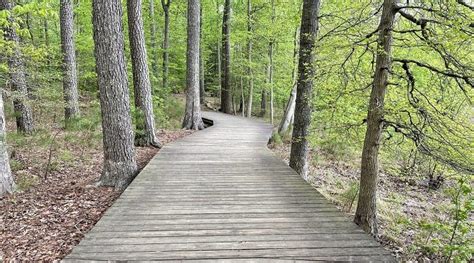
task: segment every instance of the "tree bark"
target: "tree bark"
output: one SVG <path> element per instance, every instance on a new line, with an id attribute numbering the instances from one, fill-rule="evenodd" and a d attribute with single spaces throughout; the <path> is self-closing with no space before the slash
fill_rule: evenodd
<path id="1" fill-rule="evenodd" d="M 186 101 L 186 105 L 185 116 L 183 122 L 183 128 L 195 130 L 200 130 L 204 128 L 204 126 L 201 115 L 200 106 L 200 95 L 199 78 L 200 70 L 199 72 L 200 65 L 199 61 L 200 57 L 199 53 L 200 51 L 200 0 L 188 0 L 187 39 L 187 78 Z"/>
<path id="2" fill-rule="evenodd" d="M 247 33 L 248 31 L 247 55 L 248 69 L 247 67 L 248 73 L 248 80 L 249 90 L 247 108 L 247 116 L 249 119 L 252 115 L 253 94 L 254 84 L 253 79 L 252 58 L 253 47 L 252 38 L 252 5 L 251 0 L 247 0 Z"/>
<path id="3" fill-rule="evenodd" d="M 205 104 L 205 80 L 204 63 L 202 39 L 203 39 L 202 28 L 203 14 L 202 7 L 201 5 L 200 12 L 200 47 L 199 52 L 200 60 L 199 58 L 200 66 L 200 104 L 203 105 Z"/>
<path id="4" fill-rule="evenodd" d="M 261 93 L 260 110 L 260 117 L 264 117 L 266 115 L 267 101 L 267 92 L 265 88 L 263 86 Z M 268 71 L 268 67 L 267 65 L 267 69 Z"/>
<path id="5" fill-rule="evenodd" d="M 290 166 L 301 175 L 304 179 L 308 179 L 308 160 L 309 148 L 307 136 L 311 122 L 312 108 L 313 79 L 315 74 L 314 69 L 314 50 L 317 32 L 318 32 L 318 17 L 320 4 L 320 0 L 304 0 L 303 4 L 300 37 L 300 45 L 298 71 L 298 78 L 294 122 L 294 126 L 292 138 L 290 161 Z"/>
<path id="6" fill-rule="evenodd" d="M 169 29 L 170 19 L 169 10 L 172 0 L 161 0 L 162 5 L 164 13 L 164 28 L 163 49 L 163 86 L 164 90 L 168 90 L 168 86 L 169 64 Z"/>
<path id="7" fill-rule="evenodd" d="M 139 111 L 136 122 L 137 131 L 135 135 L 135 145 L 140 146 L 153 146 L 158 148 L 162 147 L 155 134 L 155 121 L 152 102 L 152 91 L 148 65 L 142 16 L 142 0 L 127 0 L 127 6 L 129 35 L 130 47 L 132 62 L 133 78 L 135 102 L 136 109 Z"/>
<path id="8" fill-rule="evenodd" d="M 230 73 L 230 65 L 231 61 L 230 48 L 230 40 L 231 2 L 230 0 L 225 0 L 224 7 L 222 30 L 222 75 L 221 82 L 222 80 L 221 89 L 221 110 L 225 113 L 232 114 L 233 110 L 232 103 L 232 95 Z"/>
<path id="9" fill-rule="evenodd" d="M 283 117 L 280 123 L 278 131 L 279 135 L 282 136 L 286 133 L 292 124 L 295 108 L 296 97 L 297 89 L 297 74 L 298 60 L 299 40 L 298 42 L 299 27 L 295 30 L 294 43 L 294 47 L 293 62 L 294 66 L 292 72 L 293 83 L 289 99 L 288 100 Z"/>
<path id="10" fill-rule="evenodd" d="M 273 58 L 274 48 L 274 44 L 275 40 L 273 36 L 271 36 L 271 39 L 269 45 L 269 74 L 270 96 L 270 117 L 271 123 L 273 126 L 274 122 L 274 89 L 273 85 L 274 67 Z M 275 24 L 275 5 L 274 0 L 271 1 L 272 13 L 272 19 L 271 17 L 272 24 Z"/>
<path id="11" fill-rule="evenodd" d="M 99 184 L 105 186 L 113 186 L 118 190 L 124 190 L 132 180 L 137 172 L 137 168 L 134 156 L 134 138 L 130 113 L 130 104 L 128 91 L 126 67 L 124 53 L 124 46 L 122 22 L 122 8 L 120 0 L 93 0 L 93 24 L 95 49 L 96 69 L 100 94 L 100 99 L 102 120 L 104 161 L 103 169 Z"/>
<path id="12" fill-rule="evenodd" d="M 150 31 L 151 40 L 152 56 L 152 75 L 158 77 L 159 72 L 158 71 L 158 67 L 159 59 L 158 61 L 157 42 L 157 28 L 155 12 L 155 0 L 149 0 L 149 14 L 151 22 Z M 153 89 L 152 92 L 153 94 Z"/>
<path id="13" fill-rule="evenodd" d="M 396 12 L 394 0 L 384 0 L 382 14 L 379 27 L 378 26 L 379 33 L 377 49 L 376 65 L 368 110 L 367 121 L 367 127 L 362 154 L 361 163 L 361 173 L 359 197 L 354 222 L 363 228 L 367 232 L 375 236 L 377 235 L 376 198 L 376 190 L 377 186 L 379 165 L 378 164 L 378 157 L 380 142 L 382 136 L 384 112 L 384 102 L 391 65 L 392 35 L 393 26 Z"/>
<path id="14" fill-rule="evenodd" d="M 0 197 L 7 193 L 11 193 L 15 188 L 15 183 L 14 183 L 10 167 L 6 141 L 6 122 L 4 112 L 4 105 L 3 100 L 2 91 L 0 91 Z"/>
<path id="15" fill-rule="evenodd" d="M 28 101 L 29 97 L 25 73 L 24 65 L 20 48 L 20 41 L 16 32 L 11 23 L 10 25 L 4 28 L 4 35 L 6 40 L 12 43 L 13 49 L 12 53 L 8 55 L 9 78 L 10 77 L 9 83 L 15 94 L 13 101 L 16 120 L 17 131 L 24 134 L 32 134 L 34 131 L 33 117 L 31 108 Z M 8 0 L 0 0 L 0 10 L 6 10 L 11 11 L 13 4 Z M 11 18 L 8 21 L 13 22 Z"/>
<path id="16" fill-rule="evenodd" d="M 66 122 L 80 116 L 79 103 L 76 63 L 76 58 L 74 36 L 74 23 L 73 0 L 60 0 L 60 17 L 61 39 L 61 44 L 63 56 L 63 88 L 65 104 L 65 118 Z"/>

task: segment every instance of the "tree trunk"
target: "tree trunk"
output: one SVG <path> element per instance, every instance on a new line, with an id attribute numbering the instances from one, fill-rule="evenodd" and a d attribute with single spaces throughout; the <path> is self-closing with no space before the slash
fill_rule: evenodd
<path id="1" fill-rule="evenodd" d="M 76 58 L 74 36 L 74 23 L 73 0 L 60 0 L 60 17 L 61 39 L 61 44 L 63 55 L 63 88 L 65 104 L 65 119 L 66 123 L 70 120 L 79 117 L 80 113 L 79 107 L 77 75 L 76 64 Z"/>
<path id="2" fill-rule="evenodd" d="M 150 33 L 151 38 L 152 58 L 152 71 L 153 69 L 152 75 L 158 77 L 159 72 L 158 71 L 158 67 L 159 59 L 158 61 L 157 42 L 157 28 L 155 12 L 155 0 L 149 0 L 149 14 L 151 22 Z M 152 92 L 153 94 L 153 89 Z"/>
<path id="3" fill-rule="evenodd" d="M 298 78 L 294 122 L 294 126 L 292 138 L 290 161 L 290 166 L 301 175 L 304 179 L 308 179 L 308 157 L 309 149 L 307 135 L 311 123 L 312 111 L 312 101 L 314 70 L 314 50 L 317 32 L 318 32 L 318 19 L 320 0 L 304 0 L 303 5 L 300 38 L 300 45 L 298 71 Z"/>
<path id="4" fill-rule="evenodd" d="M 272 35 L 271 38 L 269 45 L 269 74 L 270 96 L 270 117 L 271 123 L 273 126 L 274 122 L 274 89 L 273 85 L 274 65 L 273 61 L 274 45 L 274 38 Z M 271 1 L 272 12 L 272 16 L 271 21 L 272 19 L 272 24 L 275 24 L 275 5 L 274 0 Z"/>
<path id="5" fill-rule="evenodd" d="M 130 48 L 132 61 L 133 79 L 134 87 L 135 105 L 140 114 L 138 114 L 136 122 L 137 130 L 135 137 L 135 145 L 140 146 L 152 146 L 160 148 L 161 146 L 155 134 L 155 120 L 153 110 L 151 90 L 152 91 L 148 66 L 144 32 L 142 17 L 142 4 L 141 0 L 127 0 L 127 7 L 129 32 Z"/>
<path id="6" fill-rule="evenodd" d="M 245 117 L 245 94 L 244 89 L 243 78 L 244 77 L 240 76 L 240 80 L 241 94 L 240 109 L 239 109 L 242 115 L 242 117 Z"/>
<path id="7" fill-rule="evenodd" d="M 358 203 L 354 221 L 367 232 L 375 236 L 377 235 L 376 200 L 376 190 L 377 186 L 379 165 L 378 164 L 378 157 L 380 142 L 382 136 L 384 112 L 384 102 L 391 64 L 392 35 L 393 25 L 396 13 L 394 0 L 384 0 L 382 15 L 379 27 L 378 50 L 376 60 L 376 65 L 373 84 L 369 103 L 367 121 L 367 127 L 362 154 L 360 187 Z"/>
<path id="8" fill-rule="evenodd" d="M 96 67 L 100 97 L 103 137 L 104 161 L 102 174 L 100 180 L 100 185 L 109 186 L 113 186 L 118 190 L 124 190 L 132 180 L 137 172 L 137 168 L 134 156 L 133 133 L 130 112 L 130 105 L 127 81 L 127 76 L 124 53 L 124 40 L 122 24 L 122 8 L 120 0 L 93 0 L 93 23 L 95 50 Z"/>
<path id="9" fill-rule="evenodd" d="M 205 104 L 205 78 L 204 65 L 203 48 L 202 41 L 203 43 L 202 37 L 203 39 L 202 30 L 202 19 L 203 15 L 202 11 L 202 7 L 201 5 L 200 12 L 200 45 L 199 54 L 200 60 L 199 58 L 200 66 L 200 104 L 203 105 Z"/>
<path id="10" fill-rule="evenodd" d="M 32 111 L 28 101 L 28 90 L 26 80 L 24 65 L 20 48 L 19 38 L 14 28 L 10 26 L 4 28 L 5 39 L 13 43 L 13 51 L 8 57 L 8 63 L 10 79 L 10 85 L 15 94 L 13 101 L 16 119 L 17 131 L 24 134 L 31 134 L 34 130 Z M 11 10 L 13 5 L 9 0 L 0 0 L 0 10 Z M 10 18 L 10 22 L 12 22 Z"/>
<path id="11" fill-rule="evenodd" d="M 200 100 L 199 73 L 200 75 L 199 66 L 199 61 L 200 57 L 199 53 L 200 49 L 200 0 L 188 0 L 187 39 L 187 78 L 186 101 L 186 105 L 185 116 L 183 122 L 183 128 L 187 129 L 200 130 L 204 128 L 204 126 L 201 115 L 200 106 Z"/>
<path id="12" fill-rule="evenodd" d="M 230 19 L 231 11 L 231 0 L 225 0 L 224 9 L 222 29 L 222 66 L 221 103 L 221 108 L 222 112 L 230 114 L 233 112 L 232 101 L 231 81 L 230 76 L 230 58 L 231 60 L 230 51 L 230 25 L 231 17 Z"/>
<path id="13" fill-rule="evenodd" d="M 296 94 L 297 90 L 297 81 L 298 53 L 299 45 L 298 41 L 299 27 L 295 30 L 294 43 L 293 65 L 294 65 L 292 72 L 292 76 L 293 82 L 291 91 L 290 96 L 287 103 L 284 114 L 279 126 L 278 132 L 280 136 L 284 136 L 288 130 L 292 123 L 293 118 L 295 109 Z"/>
<path id="14" fill-rule="evenodd" d="M 15 186 L 12 175 L 9 162 L 9 157 L 7 149 L 6 138 L 6 122 L 4 112 L 4 106 L 2 94 L 2 91 L 0 91 L 0 196 L 1 198 L 4 194 L 13 192 Z"/>
<path id="15" fill-rule="evenodd" d="M 254 84 L 253 79 L 252 58 L 252 52 L 253 47 L 252 38 L 252 7 L 251 0 L 247 0 L 247 22 L 248 40 L 247 47 L 248 77 L 249 92 L 248 96 L 247 111 L 247 116 L 249 119 L 252 115 L 253 94 Z"/>
<path id="16" fill-rule="evenodd" d="M 164 12 L 164 28 L 163 49 L 163 86 L 164 90 L 168 90 L 168 85 L 169 63 L 169 26 L 170 20 L 169 11 L 170 5 L 172 0 L 161 0 L 162 5 Z"/>
<path id="17" fill-rule="evenodd" d="M 267 93 L 264 87 L 263 86 L 261 93 L 260 113 L 259 117 L 264 117 L 266 115 L 267 101 Z M 267 70 L 268 72 L 268 68 L 267 66 Z"/>

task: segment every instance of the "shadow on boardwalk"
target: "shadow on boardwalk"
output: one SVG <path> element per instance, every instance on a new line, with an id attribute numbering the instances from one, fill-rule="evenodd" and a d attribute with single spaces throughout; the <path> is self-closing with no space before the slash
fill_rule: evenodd
<path id="1" fill-rule="evenodd" d="M 301 260 L 346 261 L 395 261 L 385 249 L 371 237 L 367 235 L 348 219 L 282 161 L 273 155 L 265 146 L 273 128 L 269 125 L 258 121 L 217 113 L 206 112 L 203 116 L 214 121 L 214 126 L 165 146 L 140 174 L 91 231 L 65 260 L 70 261 L 91 260 L 143 260 L 150 261 L 213 260 L 257 262 L 282 260 L 291 262 Z"/>

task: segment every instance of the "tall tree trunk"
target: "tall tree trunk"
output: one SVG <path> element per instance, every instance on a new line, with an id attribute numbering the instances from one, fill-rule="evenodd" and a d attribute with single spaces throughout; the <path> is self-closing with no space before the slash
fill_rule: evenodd
<path id="1" fill-rule="evenodd" d="M 155 120 L 153 110 L 151 90 L 152 91 L 148 66 L 142 15 L 142 0 L 127 0 L 127 6 L 130 48 L 131 52 L 133 76 L 135 103 L 136 108 L 140 113 L 136 121 L 137 131 L 135 135 L 135 145 L 140 146 L 152 146 L 160 148 L 161 146 L 155 134 Z"/>
<path id="2" fill-rule="evenodd" d="M 294 66 L 292 72 L 292 87 L 289 99 L 288 100 L 283 117 L 280 123 L 278 131 L 279 135 L 282 136 L 287 132 L 292 123 L 293 118 L 295 109 L 296 96 L 297 90 L 297 78 L 298 56 L 299 44 L 298 39 L 299 31 L 299 27 L 295 30 L 294 41 L 294 45 L 293 64 Z"/>
<path id="3" fill-rule="evenodd" d="M 230 38 L 231 4 L 231 0 L 225 0 L 224 9 L 222 28 L 222 68 L 221 101 L 221 108 L 222 112 L 230 114 L 233 112 L 232 101 L 232 95 L 230 73 L 230 65 L 231 61 L 230 48 Z"/>
<path id="4" fill-rule="evenodd" d="M 201 5 L 200 12 L 200 47 L 199 52 L 200 60 L 199 58 L 200 66 L 200 104 L 203 105 L 205 104 L 205 77 L 204 66 L 203 47 L 203 39 L 202 28 L 203 14 L 202 7 Z"/>
<path id="5" fill-rule="evenodd" d="M 308 141 L 308 131 L 311 123 L 312 111 L 311 102 L 312 104 L 314 69 L 314 50 L 318 28 L 318 16 L 320 8 L 320 0 L 304 0 L 303 4 L 301 25 L 300 40 L 299 62 L 298 67 L 298 79 L 293 132 L 292 139 L 290 161 L 290 166 L 304 178 L 307 179 L 308 173 L 308 154 L 309 150 Z"/>
<path id="6" fill-rule="evenodd" d="M 7 193 L 11 193 L 14 190 L 15 186 L 12 175 L 9 162 L 9 157 L 7 149 L 6 138 L 6 122 L 4 112 L 4 106 L 2 94 L 3 91 L 0 90 L 0 197 Z"/>
<path id="7" fill-rule="evenodd" d="M 244 89 L 243 78 L 244 77 L 240 76 L 240 82 L 241 94 L 240 109 L 239 109 L 242 115 L 242 117 L 245 117 L 245 94 Z"/>
<path id="8" fill-rule="evenodd" d="M 95 50 L 96 67 L 100 97 L 103 137 L 104 161 L 103 169 L 99 184 L 107 186 L 114 186 L 117 190 L 125 189 L 132 180 L 137 172 L 137 168 L 134 156 L 134 138 L 130 113 L 130 105 L 127 81 L 127 76 L 124 53 L 124 40 L 122 24 L 122 6 L 120 0 L 93 0 L 93 23 Z"/>
<path id="9" fill-rule="evenodd" d="M 162 5 L 164 13 L 164 28 L 163 49 L 163 86 L 164 90 L 168 90 L 168 85 L 169 63 L 169 31 L 170 17 L 169 10 L 172 0 L 161 0 Z"/>
<path id="10" fill-rule="evenodd" d="M 158 51 L 157 44 L 157 26 L 155 12 L 155 0 L 149 0 L 149 14 L 151 22 L 150 31 L 151 40 L 152 56 L 152 75 L 158 77 L 159 72 L 158 71 L 158 64 L 159 62 L 157 49 Z M 153 89 L 152 92 L 153 94 Z"/>
<path id="11" fill-rule="evenodd" d="M 24 134 L 31 134 L 34 130 L 32 111 L 28 99 L 28 90 L 26 80 L 24 65 L 20 48 L 20 43 L 19 38 L 11 23 L 8 27 L 4 28 L 5 39 L 13 43 L 13 49 L 12 53 L 8 55 L 8 63 L 10 79 L 10 85 L 12 89 L 16 94 L 13 100 L 14 108 L 16 119 L 17 131 Z M 5 10 L 11 11 L 13 4 L 8 0 L 0 0 L 0 11 Z M 12 19 L 8 19 L 12 22 Z"/>
<path id="12" fill-rule="evenodd" d="M 248 69 L 247 67 L 248 73 L 248 82 L 249 90 L 247 108 L 247 116 L 249 119 L 252 115 L 253 94 L 254 84 L 253 80 L 252 57 L 253 48 L 252 37 L 252 5 L 251 0 L 247 0 L 247 27 L 248 37 L 247 42 L 248 40 L 247 47 L 247 57 Z"/>
<path id="13" fill-rule="evenodd" d="M 200 0 L 188 0 L 187 36 L 187 78 L 186 101 L 186 105 L 185 116 L 183 122 L 183 128 L 196 130 L 200 130 L 204 128 L 204 126 L 201 115 L 200 106 L 200 95 L 199 78 L 200 70 L 199 72 L 200 30 Z"/>
<path id="14" fill-rule="evenodd" d="M 79 117 L 80 113 L 79 107 L 77 75 L 76 64 L 76 58 L 74 36 L 74 23 L 73 0 L 60 0 L 60 16 L 61 38 L 61 44 L 63 55 L 63 88 L 65 104 L 65 117 L 66 123 L 70 120 Z"/>
<path id="15" fill-rule="evenodd" d="M 273 85 L 274 79 L 273 81 L 274 75 L 274 65 L 273 61 L 274 45 L 275 40 L 273 36 L 271 36 L 271 39 L 269 45 L 269 74 L 270 96 L 270 116 L 271 124 L 274 124 L 274 89 Z M 272 11 L 272 19 L 271 17 L 272 24 L 275 24 L 275 5 L 274 0 L 271 1 Z"/>
<path id="16" fill-rule="evenodd" d="M 49 47 L 50 43 L 49 42 L 49 28 L 48 21 L 45 17 L 43 20 L 43 36 L 45 43 L 46 47 Z"/>
<path id="17" fill-rule="evenodd" d="M 382 15 L 378 29 L 379 35 L 377 48 L 376 65 L 373 84 L 369 103 L 367 119 L 367 127 L 362 154 L 360 187 L 358 203 L 354 221 L 367 232 L 375 236 L 377 235 L 376 202 L 376 190 L 377 186 L 379 165 L 378 164 L 378 157 L 380 142 L 382 136 L 384 112 L 384 102 L 391 65 L 392 35 L 393 25 L 396 13 L 394 0 L 384 0 Z"/>

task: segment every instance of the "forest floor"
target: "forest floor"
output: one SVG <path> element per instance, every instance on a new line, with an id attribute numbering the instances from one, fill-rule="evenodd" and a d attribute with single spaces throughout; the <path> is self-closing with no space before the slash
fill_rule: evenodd
<path id="1" fill-rule="evenodd" d="M 414 178 L 409 179 L 393 176 L 381 172 L 378 192 L 379 234 L 378 239 L 382 244 L 402 261 L 420 261 L 427 262 L 439 260 L 423 250 L 423 243 L 427 237 L 425 231 L 418 225 L 443 215 L 436 209 L 448 200 L 441 190 L 429 190 L 428 180 Z M 313 161 L 310 166 L 310 183 L 327 198 L 334 203 L 351 218 L 355 212 L 357 200 L 359 173 L 357 160 L 351 162 L 337 160 L 330 155 L 320 151 L 313 151 L 311 159 Z M 287 140 L 280 144 L 269 146 L 274 152 L 288 163 L 289 161 L 290 145 Z"/>
<path id="2" fill-rule="evenodd" d="M 49 131 L 39 132 L 32 137 L 16 137 L 13 133 L 9 138 L 9 142 L 14 150 L 11 155 L 12 169 L 17 183 L 18 191 L 13 194 L 0 199 L 0 262 L 17 260 L 24 261 L 51 261 L 60 259 L 69 253 L 72 249 L 95 224 L 110 205 L 117 199 L 120 194 L 111 188 L 93 186 L 100 176 L 103 157 L 100 137 L 96 132 L 86 133 L 82 131 L 66 131 L 62 129 L 54 129 Z M 158 136 L 161 142 L 165 144 L 190 134 L 192 132 L 181 130 L 160 130 Z M 137 148 L 137 161 L 141 170 L 159 150 L 154 148 Z"/>

